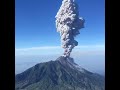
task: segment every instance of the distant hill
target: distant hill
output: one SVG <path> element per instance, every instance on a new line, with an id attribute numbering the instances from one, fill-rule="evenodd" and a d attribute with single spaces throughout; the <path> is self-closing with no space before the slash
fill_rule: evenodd
<path id="1" fill-rule="evenodd" d="M 98 74 L 90 72 L 81 67 L 75 63 L 74 62 L 73 58 L 67 58 L 62 56 L 58 58 L 54 61 L 51 61 L 37 64 L 34 66 L 21 73 L 16 75 L 15 78 L 15 90 L 105 90 L 105 84 L 104 77 Z"/>

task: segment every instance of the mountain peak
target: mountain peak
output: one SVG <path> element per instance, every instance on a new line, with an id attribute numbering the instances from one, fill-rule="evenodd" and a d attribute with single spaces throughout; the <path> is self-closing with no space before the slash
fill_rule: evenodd
<path id="1" fill-rule="evenodd" d="M 15 80 L 15 90 L 104 90 L 104 78 L 101 76 L 97 74 L 95 74 L 84 69 L 75 63 L 73 58 L 69 57 L 60 56 L 60 57 L 55 60 L 56 61 L 52 61 L 36 64 L 36 65 L 21 73 L 16 75 Z"/>
<path id="2" fill-rule="evenodd" d="M 71 67 L 71 68 L 79 71 L 82 72 L 87 71 L 81 67 L 77 64 L 75 63 L 73 58 L 69 57 L 60 56 L 60 57 L 55 60 L 58 61 L 63 65 L 68 66 L 66 67 Z"/>

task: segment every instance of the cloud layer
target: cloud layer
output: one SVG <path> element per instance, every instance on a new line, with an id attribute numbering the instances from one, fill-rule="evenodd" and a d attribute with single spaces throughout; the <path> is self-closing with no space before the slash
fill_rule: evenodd
<path id="1" fill-rule="evenodd" d="M 61 47 L 59 46 L 46 46 L 42 47 L 38 47 L 24 48 L 17 48 L 15 49 L 15 53 L 16 57 L 18 55 L 45 55 L 54 54 L 52 55 L 57 54 L 61 54 L 63 51 Z M 86 46 L 88 45 L 82 45 L 84 46 L 80 46 L 74 47 L 76 48 L 72 51 L 74 52 L 79 51 L 77 52 L 86 51 L 90 51 L 88 50 L 92 51 L 91 50 L 93 51 L 100 50 L 104 51 L 105 48 L 104 45 L 92 45 Z"/>
<path id="2" fill-rule="evenodd" d="M 27 48 L 15 49 L 16 56 L 15 57 L 15 72 L 18 73 L 19 73 L 38 63 L 42 62 L 46 62 L 52 60 L 56 60 L 56 58 L 58 58 L 61 54 L 62 56 L 61 52 L 63 52 L 61 48 L 62 47 L 56 46 L 49 47 L 51 46 L 46 46 L 44 47 L 37 47 Z M 91 45 L 87 46 L 86 45 L 82 46 L 79 46 L 75 47 L 75 48 L 71 54 L 71 58 L 72 56 L 77 64 L 78 64 L 84 68 L 93 72 L 103 73 L 104 72 L 105 62 L 105 49 L 104 45 Z"/>

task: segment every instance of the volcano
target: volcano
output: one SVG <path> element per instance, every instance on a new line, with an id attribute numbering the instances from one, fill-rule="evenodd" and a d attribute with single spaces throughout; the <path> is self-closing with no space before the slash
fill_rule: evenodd
<path id="1" fill-rule="evenodd" d="M 90 72 L 85 69 L 81 67 L 77 64 L 75 63 L 73 58 L 61 56 L 60 57 L 53 61 L 51 60 L 52 61 L 37 64 L 34 66 L 21 73 L 16 75 L 15 78 L 15 90 L 105 90 L 105 78 L 102 76 L 98 74 Z"/>

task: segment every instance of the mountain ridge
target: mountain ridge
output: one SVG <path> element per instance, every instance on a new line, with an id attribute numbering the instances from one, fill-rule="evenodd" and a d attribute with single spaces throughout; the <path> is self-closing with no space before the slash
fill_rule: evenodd
<path id="1" fill-rule="evenodd" d="M 104 90 L 104 77 L 98 74 L 90 72 L 81 67 L 74 62 L 73 58 L 67 58 L 63 56 L 61 56 L 54 61 L 50 60 L 52 61 L 37 64 L 34 66 L 21 73 L 16 75 L 15 78 L 15 90 Z"/>

